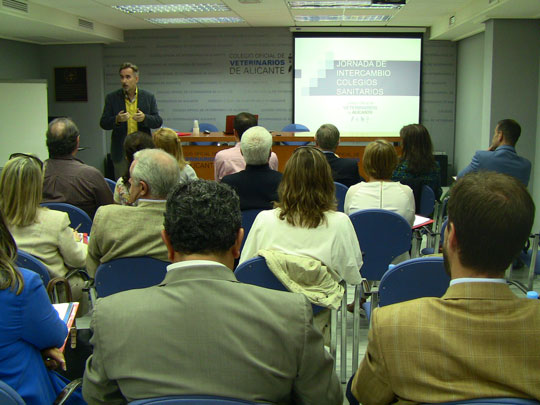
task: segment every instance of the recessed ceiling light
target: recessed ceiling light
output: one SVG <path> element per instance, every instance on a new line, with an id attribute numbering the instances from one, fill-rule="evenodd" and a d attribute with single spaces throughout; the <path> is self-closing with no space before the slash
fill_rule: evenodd
<path id="1" fill-rule="evenodd" d="M 204 24 L 227 23 L 235 23 L 244 22 L 243 18 L 235 17 L 210 17 L 206 18 L 150 18 L 145 20 L 155 24 Z"/>
<path id="2" fill-rule="evenodd" d="M 295 21 L 302 22 L 336 22 L 334 21 L 343 22 L 349 21 L 358 22 L 383 22 L 391 20 L 391 16 L 387 15 L 354 15 L 350 16 L 342 15 L 321 15 L 317 16 L 294 16 Z"/>
<path id="3" fill-rule="evenodd" d="M 148 4 L 146 5 L 113 5 L 112 7 L 126 13 L 164 13 L 187 12 L 207 12 L 226 11 L 230 11 L 229 7 L 223 4 L 154 4 L 152 5 Z"/>
<path id="4" fill-rule="evenodd" d="M 351 9 L 392 8 L 401 8 L 401 4 L 382 4 L 372 3 L 372 0 L 365 0 L 337 1 L 325 0 L 307 1 L 293 0 L 288 2 L 290 8 L 295 9 L 315 9 L 330 8 Z"/>

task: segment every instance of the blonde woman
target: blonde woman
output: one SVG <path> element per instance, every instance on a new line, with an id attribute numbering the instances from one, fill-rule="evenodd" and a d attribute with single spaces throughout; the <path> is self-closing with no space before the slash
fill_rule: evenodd
<path id="1" fill-rule="evenodd" d="M 42 162 L 36 156 L 23 154 L 14 154 L 6 164 L 2 171 L 0 178 L 0 208 L 3 212 L 10 230 L 19 248 L 33 255 L 46 265 L 52 277 L 65 277 L 71 269 L 84 268 L 87 254 L 87 245 L 76 240 L 76 233 L 69 227 L 70 221 L 66 213 L 47 209 L 39 206 L 42 198 L 43 172 Z M 80 276 L 74 275 L 69 280 L 72 290 L 74 299 L 78 301 L 82 298 L 82 286 L 84 282 Z M 80 314 L 84 313 L 81 307 Z"/>
<path id="2" fill-rule="evenodd" d="M 177 133 L 172 129 L 163 127 L 153 133 L 153 140 L 156 147 L 165 151 L 175 157 L 178 162 L 181 171 L 180 182 L 183 183 L 195 180 L 198 178 L 196 173 L 189 163 L 185 161 L 182 148 L 181 141 L 178 137 Z"/>
<path id="3" fill-rule="evenodd" d="M 17 248 L 0 211 L 0 309 L 0 380 L 6 383 L 21 395 L 26 404 L 52 404 L 68 381 L 51 370 L 57 367 L 65 368 L 64 356 L 59 349 L 67 335 L 67 329 L 50 302 L 40 277 L 37 273 L 24 269 L 17 269 L 15 263 Z M 70 397 L 71 404 L 83 404 L 80 390 Z"/>
<path id="4" fill-rule="evenodd" d="M 290 254 L 311 257 L 321 262 L 350 284 L 359 284 L 361 279 L 359 270 L 362 264 L 362 258 L 357 238 L 353 227 L 347 215 L 336 211 L 335 190 L 330 167 L 324 155 L 319 149 L 312 147 L 299 147 L 293 154 L 286 164 L 282 180 L 278 188 L 279 202 L 275 203 L 275 209 L 261 212 L 256 218 L 249 233 L 241 254 L 240 263 L 258 255 L 259 249 L 271 249 Z"/>

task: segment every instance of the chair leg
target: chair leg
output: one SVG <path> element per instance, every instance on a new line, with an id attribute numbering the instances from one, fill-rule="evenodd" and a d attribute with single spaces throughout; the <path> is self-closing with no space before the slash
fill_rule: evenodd
<path id="1" fill-rule="evenodd" d="M 332 309 L 331 312 L 330 335 L 330 353 L 334 360 L 334 370 L 336 370 L 337 362 L 336 353 L 337 355 L 337 321 L 338 319 L 337 310 Z"/>
<path id="2" fill-rule="evenodd" d="M 345 283 L 343 283 L 344 293 L 341 304 L 341 342 L 340 355 L 341 359 L 340 374 L 340 378 L 342 384 L 347 382 L 346 376 L 347 366 L 347 287 Z"/>
<path id="3" fill-rule="evenodd" d="M 531 258 L 529 266 L 529 272 L 527 286 L 527 287 L 530 292 L 533 288 L 533 283 L 535 275 L 535 270 L 538 251 L 539 244 L 540 234 L 535 234 L 533 240 L 533 242 L 531 248 L 532 249 L 531 254 Z"/>
<path id="4" fill-rule="evenodd" d="M 358 368 L 359 346 L 359 332 L 360 314 L 361 288 L 360 284 L 355 286 L 354 303 L 353 328 L 353 337 L 352 360 L 352 368 L 353 372 Z"/>

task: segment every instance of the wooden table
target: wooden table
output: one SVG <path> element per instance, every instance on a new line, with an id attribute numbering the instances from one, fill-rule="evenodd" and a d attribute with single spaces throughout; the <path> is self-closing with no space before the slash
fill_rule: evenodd
<path id="1" fill-rule="evenodd" d="M 221 150 L 233 147 L 235 143 L 235 136 L 219 133 L 202 134 L 195 136 L 192 135 L 179 137 L 183 143 L 183 150 L 185 158 L 195 170 L 199 178 L 213 180 L 214 178 L 214 166 L 213 162 L 216 153 Z M 398 154 L 401 152 L 400 142 L 401 140 L 399 136 L 375 136 L 368 134 L 342 134 L 340 138 L 341 143 L 336 152 L 340 157 L 348 158 L 352 158 L 358 161 L 360 173 L 364 178 L 365 176 L 362 166 L 362 159 L 365 147 L 368 143 L 377 139 L 384 139 L 395 144 Z M 298 146 L 294 145 L 285 145 L 281 142 L 314 142 L 314 133 L 272 132 L 274 145 L 272 149 L 277 155 L 279 162 L 279 171 L 283 172 L 286 162 Z M 197 145 L 193 143 L 212 142 L 212 145 Z M 343 145 L 343 143 L 353 143 L 353 145 Z"/>

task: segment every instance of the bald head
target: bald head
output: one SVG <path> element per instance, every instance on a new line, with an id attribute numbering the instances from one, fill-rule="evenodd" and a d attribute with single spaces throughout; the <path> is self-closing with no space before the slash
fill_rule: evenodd
<path id="1" fill-rule="evenodd" d="M 46 135 L 46 143 L 49 153 L 49 157 L 52 158 L 65 156 L 75 153 L 78 147 L 79 131 L 75 123 L 69 118 L 57 118 L 50 122 Z"/>
<path id="2" fill-rule="evenodd" d="M 138 151 L 134 155 L 134 160 L 130 170 L 131 184 L 145 182 L 148 188 L 148 194 L 145 198 L 160 199 L 165 199 L 170 190 L 179 182 L 180 176 L 180 169 L 178 163 L 174 157 L 163 150 L 157 149 L 146 149 Z"/>

